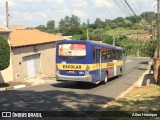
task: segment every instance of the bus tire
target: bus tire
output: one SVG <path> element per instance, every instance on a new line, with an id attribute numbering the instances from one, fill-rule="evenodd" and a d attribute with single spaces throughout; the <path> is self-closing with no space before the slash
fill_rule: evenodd
<path id="1" fill-rule="evenodd" d="M 123 70 L 124 69 L 120 68 L 120 73 L 121 77 L 123 74 Z"/>
<path id="2" fill-rule="evenodd" d="M 105 78 L 102 83 L 105 84 L 108 82 L 108 76 L 106 72 Z"/>

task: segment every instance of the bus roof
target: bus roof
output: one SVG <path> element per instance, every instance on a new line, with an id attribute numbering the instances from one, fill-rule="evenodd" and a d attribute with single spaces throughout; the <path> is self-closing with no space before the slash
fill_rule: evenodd
<path id="1" fill-rule="evenodd" d="M 96 45 L 104 47 L 108 47 L 114 49 L 124 50 L 123 49 L 122 47 L 113 46 L 105 43 L 96 42 L 94 41 L 80 40 L 64 40 L 56 42 L 59 44 L 66 43 L 89 43 L 93 45 Z"/>

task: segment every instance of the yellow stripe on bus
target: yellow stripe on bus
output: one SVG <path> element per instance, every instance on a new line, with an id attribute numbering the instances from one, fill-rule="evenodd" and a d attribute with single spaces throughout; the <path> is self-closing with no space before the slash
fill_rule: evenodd
<path id="1" fill-rule="evenodd" d="M 93 64 L 65 64 L 61 63 L 63 64 L 57 64 L 59 70 L 86 70 L 86 67 L 89 66 L 90 68 L 90 70 L 95 70 L 100 69 L 100 64 L 99 63 Z M 118 61 L 114 62 L 102 63 L 101 67 L 102 69 L 116 66 L 122 66 L 123 64 L 123 62 L 121 61 Z"/>

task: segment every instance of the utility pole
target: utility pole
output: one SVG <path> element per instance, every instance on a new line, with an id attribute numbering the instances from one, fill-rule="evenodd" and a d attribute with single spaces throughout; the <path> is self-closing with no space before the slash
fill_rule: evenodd
<path id="1" fill-rule="evenodd" d="M 113 46 L 115 46 L 115 38 L 113 34 Z"/>
<path id="2" fill-rule="evenodd" d="M 152 48 L 153 50 L 152 46 L 153 47 L 152 43 L 153 45 L 154 34 L 154 30 L 152 22 L 151 21 L 151 25 L 150 38 L 150 45 L 149 56 L 152 60 Z"/>
<path id="3" fill-rule="evenodd" d="M 159 52 L 160 38 L 160 14 L 159 16 L 160 12 L 160 0 L 156 0 L 158 1 L 157 4 L 157 19 L 158 23 L 157 28 L 157 37 L 158 35 L 157 44 L 158 42 L 157 51 L 157 58 L 159 58 Z"/>
<path id="4" fill-rule="evenodd" d="M 89 41 L 89 32 L 87 27 L 87 41 Z"/>
<path id="5" fill-rule="evenodd" d="M 9 20 L 8 7 L 8 1 L 6 1 L 6 26 L 8 29 L 9 25 Z"/>
<path id="6" fill-rule="evenodd" d="M 138 32 L 137 33 L 137 42 L 138 46 L 137 53 L 137 57 L 139 57 L 139 43 Z"/>

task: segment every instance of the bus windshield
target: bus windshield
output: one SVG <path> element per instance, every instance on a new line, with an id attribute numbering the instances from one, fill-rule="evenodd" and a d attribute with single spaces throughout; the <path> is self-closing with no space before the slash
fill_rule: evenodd
<path id="1" fill-rule="evenodd" d="M 71 57 L 69 58 L 73 57 L 75 58 L 79 57 L 77 58 L 81 57 L 85 57 L 86 55 L 86 44 L 76 43 L 71 43 L 69 44 L 60 44 L 58 47 L 58 56 L 60 57 L 67 58 Z"/>

